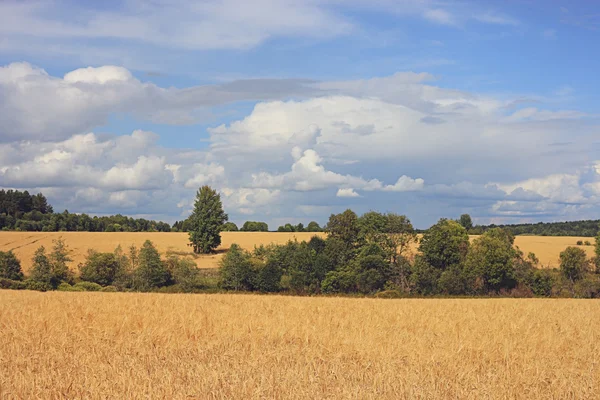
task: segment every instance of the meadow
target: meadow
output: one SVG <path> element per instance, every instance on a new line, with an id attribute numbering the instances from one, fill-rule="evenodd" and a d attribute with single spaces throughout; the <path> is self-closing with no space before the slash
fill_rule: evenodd
<path id="1" fill-rule="evenodd" d="M 70 267 L 75 269 L 79 263 L 84 261 L 88 248 L 103 252 L 111 252 L 120 244 L 125 251 L 130 245 L 135 245 L 139 248 L 147 238 L 151 240 L 161 253 L 172 252 L 176 254 L 193 256 L 198 268 L 217 268 L 219 260 L 232 243 L 238 243 L 243 249 L 252 250 L 255 246 L 271 244 L 282 244 L 290 240 L 308 240 L 315 235 L 325 235 L 321 233 L 299 232 L 295 233 L 267 232 L 222 232 L 222 246 L 217 250 L 217 254 L 201 255 L 194 255 L 188 245 L 188 233 L 138 232 L 125 232 L 112 233 L 104 232 L 0 232 L 0 251 L 12 250 L 21 261 L 24 272 L 28 272 L 31 266 L 31 259 L 36 249 L 42 245 L 51 250 L 53 240 L 62 237 L 72 251 L 71 256 L 73 260 Z M 559 266 L 559 254 L 568 246 L 575 246 L 578 240 L 587 241 L 591 240 L 593 245 L 593 238 L 537 236 L 517 236 L 514 244 L 526 253 L 534 252 L 539 259 L 541 266 L 554 268 Z M 593 257 L 593 246 L 579 246 L 585 249 L 589 257 Z M 412 251 L 416 251 L 415 244 Z"/>
<path id="2" fill-rule="evenodd" d="M 600 302 L 565 299 L 385 299 L 269 296 L 225 294 L 203 295 L 140 293 L 87 293 L 0 291 L 0 398 L 146 398 L 201 399 L 232 398 L 315 399 L 413 399 L 450 398 L 473 399 L 593 399 L 600 390 Z"/>

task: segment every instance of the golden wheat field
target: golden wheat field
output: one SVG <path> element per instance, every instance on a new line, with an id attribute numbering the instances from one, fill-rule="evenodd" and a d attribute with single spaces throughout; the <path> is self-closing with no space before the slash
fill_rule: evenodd
<path id="1" fill-rule="evenodd" d="M 188 233 L 130 233 L 126 232 L 114 233 L 79 232 L 0 232 L 0 251 L 12 250 L 21 260 L 24 272 L 29 271 L 33 254 L 41 244 L 50 250 L 53 240 L 62 237 L 72 251 L 71 256 L 73 260 L 71 267 L 76 270 L 78 264 L 84 261 L 88 249 L 92 248 L 98 251 L 112 252 L 119 244 L 125 250 L 133 244 L 140 247 L 146 239 L 153 241 L 159 250 L 163 253 L 170 251 L 180 254 L 192 255 L 191 249 L 187 246 L 188 240 Z M 223 253 L 232 243 L 236 243 L 246 249 L 251 250 L 257 245 L 274 243 L 281 244 L 291 240 L 308 240 L 316 233 L 238 232 L 222 232 L 222 245 L 218 254 L 195 256 L 195 261 L 199 268 L 216 268 Z M 559 254 L 568 246 L 574 246 L 578 240 L 594 242 L 593 238 L 524 236 L 517 236 L 515 242 L 525 253 L 534 252 L 540 260 L 543 267 L 559 267 Z M 593 254 L 593 246 L 582 246 L 591 258 Z M 412 252 L 417 251 L 415 245 Z"/>
<path id="2" fill-rule="evenodd" d="M 400 299 L 396 300 L 218 294 L 214 295 L 0 291 L 0 398 L 34 398 L 275 399 L 595 399 L 600 391 L 600 301 L 563 299 Z"/>

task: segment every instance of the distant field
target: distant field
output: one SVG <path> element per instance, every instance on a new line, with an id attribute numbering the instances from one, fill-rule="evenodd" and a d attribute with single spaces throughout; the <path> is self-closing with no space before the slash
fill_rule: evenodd
<path id="1" fill-rule="evenodd" d="M 254 399 L 597 399 L 600 392 L 600 334 L 600 301 L 562 299 L 405 299 L 395 300 L 219 294 L 215 295 L 37 292 L 0 290 L 0 398 Z"/>
<path id="2" fill-rule="evenodd" d="M 6 251 L 12 249 L 22 262 L 24 272 L 29 270 L 34 252 L 40 245 L 51 248 L 53 239 L 62 237 L 72 251 L 73 262 L 71 266 L 74 270 L 79 263 L 83 261 L 89 248 L 107 252 L 112 251 L 120 244 L 125 250 L 133 244 L 140 247 L 146 239 L 152 240 L 161 252 L 171 251 L 184 255 L 192 255 L 191 248 L 187 246 L 188 240 L 188 233 L 106 233 L 84 232 L 0 232 L 0 251 Z M 308 240 L 316 233 L 234 232 L 223 232 L 222 237 L 222 244 L 218 254 L 195 256 L 195 260 L 199 268 L 216 268 L 224 250 L 228 249 L 232 243 L 236 243 L 245 248 L 251 250 L 256 245 L 274 243 L 282 244 L 295 238 L 299 240 Z M 544 267 L 557 267 L 559 254 L 566 246 L 574 246 L 578 240 L 584 241 L 589 240 L 593 242 L 593 238 L 524 236 L 517 236 L 516 243 L 526 254 L 531 251 L 535 253 Z M 582 246 L 591 257 L 593 254 L 593 246 Z"/>

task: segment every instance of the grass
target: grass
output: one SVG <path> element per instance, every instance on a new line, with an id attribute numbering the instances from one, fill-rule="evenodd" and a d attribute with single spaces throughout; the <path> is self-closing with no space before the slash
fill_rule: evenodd
<path id="1" fill-rule="evenodd" d="M 204 295 L 177 295 L 118 293 L 51 293 L 0 291 L 0 398 L 183 398 L 366 399 L 463 398 L 467 399 L 598 398 L 600 378 L 600 302 L 580 300 L 502 299 L 406 299 L 396 300 L 265 296 L 224 294 Z"/>

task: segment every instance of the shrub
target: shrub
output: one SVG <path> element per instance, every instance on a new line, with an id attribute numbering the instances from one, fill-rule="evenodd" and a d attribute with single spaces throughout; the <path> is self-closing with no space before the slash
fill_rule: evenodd
<path id="1" fill-rule="evenodd" d="M 190 292 L 202 286 L 199 279 L 199 271 L 194 261 L 187 259 L 178 257 L 174 255 L 170 255 L 165 262 L 175 284 L 179 286 L 183 292 Z"/>
<path id="2" fill-rule="evenodd" d="M 591 246 L 591 242 L 589 240 L 585 240 L 587 241 L 584 241 L 584 245 L 587 246 Z"/>
<path id="3" fill-rule="evenodd" d="M 37 281 L 29 279 L 25 281 L 24 280 L 26 290 L 32 290 L 44 292 L 48 291 L 53 289 L 51 285 L 49 283 Z"/>
<path id="4" fill-rule="evenodd" d="M 575 243 L 579 246 L 583 245 L 583 241 L 581 240 L 579 240 Z"/>
<path id="5" fill-rule="evenodd" d="M 257 269 L 255 281 L 255 286 L 256 290 L 263 292 L 278 292 L 281 288 L 281 278 L 283 274 L 282 270 L 276 263 L 267 261 L 264 265 L 255 264 L 255 268 Z"/>
<path id="6" fill-rule="evenodd" d="M 532 280 L 530 284 L 531 289 L 536 296 L 540 296 L 547 297 L 551 295 L 554 282 L 554 280 L 550 271 L 538 269 L 534 272 L 532 276 Z"/>
<path id="7" fill-rule="evenodd" d="M 117 287 L 108 285 L 110 286 L 107 286 L 103 287 L 99 290 L 102 292 L 118 292 Z"/>
<path id="8" fill-rule="evenodd" d="M 26 288 L 26 283 L 22 281 L 13 280 L 4 278 L 0 278 L 0 289 L 22 290 Z"/>
<path id="9" fill-rule="evenodd" d="M 93 282 L 82 281 L 77 283 L 72 287 L 75 289 L 80 289 L 84 291 L 100 291 L 102 288 L 102 286 L 98 284 Z"/>
<path id="10" fill-rule="evenodd" d="M 436 224 L 430 228 L 423 235 L 419 248 L 426 262 L 431 266 L 442 271 L 453 265 L 457 265 L 462 264 L 466 257 L 469 247 L 469 238 L 466 230 L 458 222 L 446 219 L 442 219 Z"/>
<path id="11" fill-rule="evenodd" d="M 62 282 L 57 288 L 58 291 L 78 292 L 82 292 L 85 290 L 81 287 L 77 287 L 73 286 L 66 282 Z"/>

